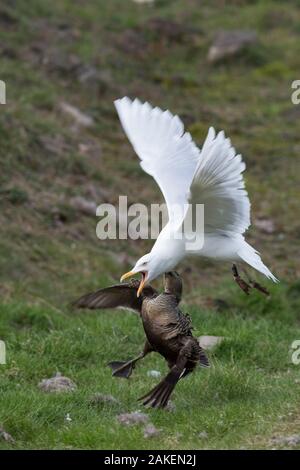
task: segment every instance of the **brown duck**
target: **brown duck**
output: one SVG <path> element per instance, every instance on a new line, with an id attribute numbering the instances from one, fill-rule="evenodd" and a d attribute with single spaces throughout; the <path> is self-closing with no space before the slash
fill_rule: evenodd
<path id="1" fill-rule="evenodd" d="M 143 350 L 136 358 L 126 361 L 113 361 L 108 364 L 113 369 L 113 376 L 129 378 L 137 362 L 151 352 L 159 352 L 166 360 L 170 370 L 164 379 L 153 389 L 141 398 L 143 404 L 157 408 L 166 406 L 173 390 L 179 380 L 193 371 L 198 364 L 205 367 L 209 366 L 208 358 L 196 339 L 192 334 L 192 327 L 189 315 L 183 313 L 178 307 L 182 293 L 182 282 L 180 276 L 175 272 L 169 272 L 164 275 L 164 292 L 160 294 L 150 285 L 146 285 L 140 297 L 136 297 L 139 286 L 139 281 L 134 279 L 130 282 L 108 287 L 86 295 L 77 300 L 73 305 L 79 308 L 87 308 L 91 309 L 124 307 L 132 309 L 140 313 L 146 337 L 146 341 Z"/>

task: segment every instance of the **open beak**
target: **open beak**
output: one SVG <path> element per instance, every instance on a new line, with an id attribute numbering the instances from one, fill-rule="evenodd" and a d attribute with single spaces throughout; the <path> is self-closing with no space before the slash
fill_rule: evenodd
<path id="1" fill-rule="evenodd" d="M 141 283 L 140 281 L 139 287 L 137 293 L 137 297 L 139 297 L 142 292 L 146 282 L 147 278 L 147 272 L 141 272 L 142 276 Z M 132 271 L 130 271 L 121 276 L 120 282 L 122 282 L 126 279 L 136 274 L 138 274 Z"/>
<path id="2" fill-rule="evenodd" d="M 137 293 L 137 297 L 139 297 L 141 293 L 142 292 L 145 285 L 147 278 L 147 274 L 149 273 L 145 272 L 141 272 L 142 276 L 142 277 Z"/>
<path id="3" fill-rule="evenodd" d="M 135 275 L 136 273 L 132 271 L 130 271 L 122 275 L 121 279 L 120 277 L 120 282 L 122 282 L 126 279 L 130 277 Z"/>

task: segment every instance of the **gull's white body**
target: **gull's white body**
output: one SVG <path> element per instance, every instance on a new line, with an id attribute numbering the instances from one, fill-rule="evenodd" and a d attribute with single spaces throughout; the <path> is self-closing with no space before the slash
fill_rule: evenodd
<path id="1" fill-rule="evenodd" d="M 185 256 L 194 255 L 212 258 L 217 260 L 244 261 L 274 281 L 277 280 L 263 263 L 258 253 L 245 240 L 243 235 L 250 224 L 250 204 L 242 176 L 245 166 L 240 155 L 236 155 L 229 139 L 221 132 L 216 136 L 214 129 L 210 128 L 207 137 L 201 150 L 192 141 L 190 134 L 184 132 L 184 127 L 178 116 L 174 116 L 168 111 L 164 112 L 158 108 L 153 108 L 147 103 L 142 104 L 138 99 L 132 101 L 126 97 L 115 102 L 122 125 L 133 147 L 140 159 L 142 168 L 155 179 L 165 198 L 168 209 L 169 221 L 159 235 L 150 253 L 141 258 L 131 272 L 148 271 L 147 280 L 150 281 L 162 273 L 173 269 Z M 184 232 L 184 221 L 187 216 L 187 204 L 204 204 L 204 243 L 200 249 L 192 251 L 186 249 L 186 238 L 189 234 Z M 175 233 L 183 231 L 183 238 L 176 239 Z M 175 211 L 173 207 L 182 207 L 181 211 Z"/>

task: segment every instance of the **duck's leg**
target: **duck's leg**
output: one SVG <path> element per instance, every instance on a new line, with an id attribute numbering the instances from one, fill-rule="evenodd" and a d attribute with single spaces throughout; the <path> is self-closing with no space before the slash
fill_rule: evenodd
<path id="1" fill-rule="evenodd" d="M 240 277 L 238 272 L 237 267 L 235 264 L 233 264 L 232 269 L 234 279 L 241 289 L 242 289 L 248 296 L 251 288 L 251 286 Z"/>
<path id="2" fill-rule="evenodd" d="M 180 351 L 175 365 L 173 365 L 170 371 L 167 375 L 158 385 L 145 395 L 140 398 L 145 406 L 150 406 L 154 408 L 165 408 L 169 400 L 170 396 L 176 385 L 179 380 L 184 373 L 186 364 L 193 351 L 193 345 L 192 341 L 188 341 Z"/>
<path id="3" fill-rule="evenodd" d="M 112 361 L 107 364 L 113 370 L 112 375 L 117 377 L 128 378 L 130 377 L 135 367 L 136 362 L 143 358 L 149 353 L 153 350 L 150 344 L 146 341 L 143 352 L 140 353 L 136 358 L 126 361 Z"/>
<path id="4" fill-rule="evenodd" d="M 248 281 L 251 286 L 264 294 L 268 296 L 270 296 L 270 294 L 268 290 L 263 286 L 261 285 L 250 277 L 246 269 L 243 266 L 243 270 L 246 276 Z"/>

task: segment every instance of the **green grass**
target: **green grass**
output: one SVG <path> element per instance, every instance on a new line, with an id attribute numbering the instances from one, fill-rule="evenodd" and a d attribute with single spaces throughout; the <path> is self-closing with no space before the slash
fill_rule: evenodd
<path id="1" fill-rule="evenodd" d="M 152 354 L 138 366 L 129 381 L 111 377 L 111 370 L 104 365 L 111 359 L 124 359 L 134 356 L 141 350 L 144 338 L 139 318 L 128 312 L 109 311 L 98 313 L 78 313 L 54 308 L 43 304 L 30 305 L 19 302 L 0 305 L 0 336 L 6 339 L 8 364 L 1 367 L 1 399 L 0 420 L 16 440 L 15 448 L 45 448 L 170 449 L 225 448 L 254 447 L 257 436 L 262 436 L 257 447 L 269 446 L 266 438 L 278 424 L 286 423 L 299 407 L 299 385 L 295 384 L 299 373 L 297 366 L 291 364 L 290 345 L 300 334 L 300 328 L 292 311 L 292 301 L 286 288 L 273 289 L 273 298 L 263 306 L 258 294 L 248 301 L 241 296 L 237 297 L 232 289 L 226 300 L 233 305 L 220 314 L 208 309 L 189 308 L 194 320 L 195 335 L 210 334 L 225 336 L 225 341 L 210 353 L 212 365 L 210 370 L 200 369 L 177 385 L 173 400 L 176 407 L 173 412 L 146 410 L 152 423 L 163 432 L 159 437 L 147 440 L 143 438 L 143 427 L 139 425 L 128 428 L 120 425 L 116 418 L 118 414 L 142 409 L 136 399 L 155 385 L 157 380 L 147 376 L 147 371 L 153 369 L 166 373 L 166 364 L 158 355 Z M 76 391 L 62 394 L 48 394 L 38 389 L 37 385 L 41 379 L 54 375 L 58 371 L 73 379 L 78 387 Z M 90 405 L 91 397 L 97 392 L 111 394 L 119 400 L 119 404 Z M 197 434 L 207 431 L 208 439 L 200 439 Z M 71 423 L 65 420 L 67 412 L 72 417 Z M 287 311 L 281 316 L 283 305 Z M 1 443 L 2 448 L 12 447 Z"/>
<path id="2" fill-rule="evenodd" d="M 300 337 L 299 312 L 299 219 L 297 215 L 299 196 L 299 108 L 291 103 L 291 82 L 300 77 L 299 1 L 189 1 L 189 8 L 180 0 L 158 0 L 153 7 L 137 5 L 130 0 L 76 2 L 69 0 L 14 2 L 14 8 L 8 0 L 0 5 L 1 80 L 6 82 L 7 104 L 0 109 L 0 292 L 1 296 L 0 337 L 7 345 L 7 365 L 0 365 L 0 424 L 17 440 L 13 446 L 0 440 L 0 448 L 158 448 L 269 448 L 272 435 L 289 435 L 297 432 L 299 420 L 299 368 L 291 363 L 290 344 Z M 270 286 L 272 295 L 270 300 L 254 292 L 248 299 L 231 280 L 230 266 L 195 261 L 182 263 L 185 310 L 192 315 L 196 335 L 211 334 L 227 338 L 211 355 L 212 369 L 199 371 L 178 385 L 174 397 L 175 413 L 148 410 L 152 422 L 163 431 L 158 438 L 144 440 L 142 427 L 122 428 L 115 419 L 119 413 L 141 408 L 136 399 L 155 385 L 156 380 L 147 376 L 147 371 L 153 368 L 165 373 L 166 365 L 158 355 L 149 356 L 135 371 L 129 382 L 114 379 L 105 365 L 110 358 L 121 359 L 136 354 L 143 345 L 143 332 L 138 318 L 126 312 L 73 313 L 68 306 L 69 302 L 81 294 L 116 281 L 152 244 L 146 241 L 98 241 L 95 232 L 98 219 L 80 214 L 70 204 L 70 197 L 82 196 L 95 201 L 116 203 L 119 194 L 128 194 L 130 202 L 161 202 L 161 197 L 154 182 L 139 169 L 137 158 L 125 138 L 113 107 L 113 100 L 124 95 L 135 96 L 180 114 L 197 143 L 201 144 L 210 125 L 225 130 L 247 163 L 246 182 L 252 204 L 253 218 L 273 219 L 276 231 L 268 235 L 253 225 L 247 239 L 263 254 L 264 261 L 281 280 L 280 285 Z M 206 61 L 209 46 L 218 29 L 242 29 L 257 30 L 259 43 L 237 58 L 215 66 Z M 74 393 L 57 395 L 45 394 L 37 386 L 41 379 L 52 376 L 57 370 L 72 378 L 78 387 Z M 88 129 L 75 129 L 59 107 L 61 101 L 68 102 L 94 118 L 95 125 Z M 158 30 L 153 27 L 153 18 L 177 22 L 184 33 L 175 39 L 163 26 Z M 90 406 L 90 397 L 98 392 L 113 394 L 121 405 Z M 87 67 L 95 68 L 101 77 L 91 84 L 80 81 L 80 71 Z M 227 307 L 221 310 L 215 307 L 217 299 L 225 300 Z M 198 433 L 208 432 L 208 439 L 198 439 Z M 64 420 L 69 412 L 72 422 Z M 79 66 L 73 67 L 74 56 Z"/>

